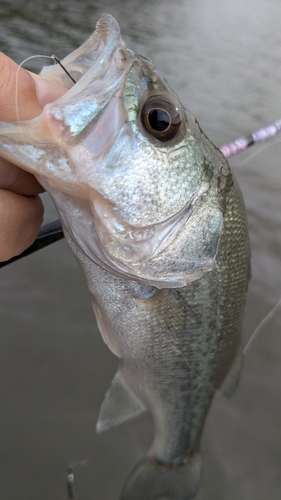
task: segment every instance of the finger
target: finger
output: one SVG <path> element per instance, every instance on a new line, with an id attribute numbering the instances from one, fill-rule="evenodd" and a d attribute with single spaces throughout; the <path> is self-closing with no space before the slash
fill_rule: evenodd
<path id="1" fill-rule="evenodd" d="M 0 261 L 5 261 L 21 253 L 34 242 L 43 219 L 43 206 L 40 197 L 36 196 L 29 197 L 23 196 L 4 190 L 0 189 Z"/>
<path id="2" fill-rule="evenodd" d="M 36 179 L 33 175 L 23 170 L 4 159 L 0 158 L 0 189 L 8 190 L 18 194 L 30 196 L 44 192 L 43 188 Z"/>
<path id="3" fill-rule="evenodd" d="M 0 117 L 2 121 L 14 121 L 18 120 L 18 116 L 22 120 L 28 120 L 41 114 L 42 108 L 37 100 L 36 87 L 34 80 L 29 73 L 22 68 L 19 69 L 17 78 L 18 65 L 13 61 L 2 53 L 0 53 L 0 72 L 1 76 L 0 87 Z"/>
<path id="4" fill-rule="evenodd" d="M 58 85 L 54 83 L 51 83 L 39 76 L 33 73 L 29 72 L 30 75 L 33 79 L 35 83 L 36 88 L 36 92 L 37 98 L 39 103 L 42 108 L 47 104 L 52 103 L 67 92 L 67 89 Z"/>
<path id="5" fill-rule="evenodd" d="M 0 120 L 5 121 L 28 120 L 41 114 L 43 108 L 46 104 L 54 101 L 67 92 L 67 89 L 61 87 L 25 70 L 21 66 L 18 70 L 18 65 L 12 60 L 0 52 L 0 72 L 1 76 L 0 87 Z"/>
<path id="6" fill-rule="evenodd" d="M 7 121 L 26 120 L 35 117 L 41 113 L 43 108 L 46 104 L 55 100 L 66 92 L 66 89 L 62 88 L 55 84 L 48 82 L 40 77 L 26 71 L 21 67 L 17 74 L 18 66 L 16 63 L 0 52 L 0 72 L 1 76 L 0 85 L 0 120 Z M 22 195 L 33 195 L 45 191 L 31 174 L 26 172 L 7 161 L 0 158 L 0 188 L 6 189 Z"/>

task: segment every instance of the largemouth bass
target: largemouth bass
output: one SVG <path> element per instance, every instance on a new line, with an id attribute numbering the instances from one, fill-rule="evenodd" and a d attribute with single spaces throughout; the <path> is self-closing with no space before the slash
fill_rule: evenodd
<path id="1" fill-rule="evenodd" d="M 106 343 L 119 360 L 119 369 L 101 407 L 97 427 L 100 432 L 135 416 L 147 408 L 151 412 L 154 424 L 154 439 L 146 457 L 139 462 L 126 482 L 121 495 L 121 500 L 189 500 L 195 495 L 200 477 L 200 440 L 205 420 L 215 391 L 219 389 L 230 396 L 237 384 L 241 363 L 241 323 L 249 270 L 250 255 L 245 212 L 242 196 L 225 158 L 203 133 L 198 124 L 151 62 L 133 51 L 123 42 L 118 24 L 109 14 L 100 19 L 93 35 L 81 47 L 61 61 L 76 82 L 75 86 L 59 66 L 43 68 L 40 76 L 67 89 L 66 93 L 54 102 L 46 105 L 41 116 L 29 121 L 0 124 L 0 151 L 2 156 L 34 174 L 52 197 L 59 213 L 67 242 L 79 261 L 86 278 L 100 331 Z"/>

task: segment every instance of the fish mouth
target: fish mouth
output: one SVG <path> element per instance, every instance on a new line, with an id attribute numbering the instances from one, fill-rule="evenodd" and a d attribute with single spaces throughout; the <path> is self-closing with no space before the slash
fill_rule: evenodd
<path id="1" fill-rule="evenodd" d="M 98 169 L 102 163 L 105 153 L 117 140 L 119 131 L 127 124 L 125 107 L 121 105 L 120 93 L 132 64 L 133 53 L 123 42 L 117 22 L 108 14 L 101 18 L 93 35 L 82 47 L 62 61 L 77 82 L 64 96 L 44 108 L 45 120 L 55 142 L 64 149 L 71 168 L 64 172 L 63 185 L 57 187 L 66 193 L 72 193 L 74 197 L 88 199 L 80 202 L 87 212 L 87 224 L 82 216 L 72 222 L 73 228 L 62 210 L 61 217 L 64 221 L 64 227 L 88 258 L 105 269 L 120 277 L 145 283 L 159 288 L 182 287 L 188 283 L 200 278 L 203 274 L 213 268 L 222 229 L 222 215 L 219 202 L 214 202 L 214 195 L 208 182 L 203 181 L 179 210 L 165 218 L 149 225 L 135 226 L 122 218 L 117 207 L 109 200 L 100 184 Z M 114 113 L 115 119 L 110 121 L 110 126 L 106 126 L 107 114 L 117 101 L 119 106 L 119 111 Z M 65 78 L 60 69 L 60 84 L 64 86 Z M 84 160 L 81 168 L 75 167 L 80 164 L 81 155 Z"/>
<path id="2" fill-rule="evenodd" d="M 80 47 L 61 62 L 76 83 L 74 84 L 61 68 L 47 67 L 41 71 L 40 76 L 69 90 L 61 97 L 52 103 L 46 105 L 43 111 L 44 119 L 54 142 L 65 148 L 79 144 L 88 131 L 102 114 L 110 102 L 113 96 L 117 96 L 131 65 L 131 52 L 122 39 L 118 22 L 110 15 L 105 14 L 97 23 L 96 29 L 90 38 Z"/>

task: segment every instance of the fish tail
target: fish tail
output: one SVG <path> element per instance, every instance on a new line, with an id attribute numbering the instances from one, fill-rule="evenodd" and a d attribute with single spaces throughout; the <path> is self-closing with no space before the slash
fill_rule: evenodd
<path id="1" fill-rule="evenodd" d="M 161 500 L 164 498 L 168 500 L 191 500 L 195 496 L 199 483 L 201 468 L 201 458 L 199 454 L 194 454 L 189 461 L 183 465 L 167 464 L 160 463 L 148 457 L 146 457 L 139 461 L 126 481 L 119 500 Z"/>

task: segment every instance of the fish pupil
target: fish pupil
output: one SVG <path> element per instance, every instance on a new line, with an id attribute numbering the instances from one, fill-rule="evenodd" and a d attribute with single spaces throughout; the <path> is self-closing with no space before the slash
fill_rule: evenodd
<path id="1" fill-rule="evenodd" d="M 153 109 L 149 112 L 148 119 L 149 123 L 152 129 L 161 132 L 166 130 L 170 127 L 171 119 L 167 112 L 161 109 Z"/>

